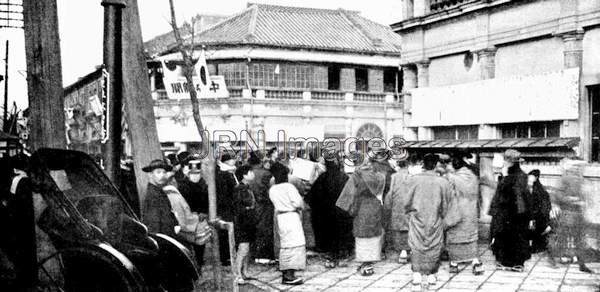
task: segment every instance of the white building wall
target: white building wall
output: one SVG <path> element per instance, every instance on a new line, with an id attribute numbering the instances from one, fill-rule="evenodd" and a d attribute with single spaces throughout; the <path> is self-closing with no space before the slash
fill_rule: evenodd
<path id="1" fill-rule="evenodd" d="M 447 56 L 444 57 L 432 59 L 429 68 L 429 86 L 440 86 L 470 82 L 479 80 L 480 72 L 478 59 L 476 54 L 473 54 L 472 64 L 470 68 L 465 65 L 465 54 L 459 54 L 455 55 Z"/>
<path id="2" fill-rule="evenodd" d="M 495 74 L 496 78 L 519 75 L 528 75 L 556 71 L 563 69 L 563 42 L 561 38 L 555 37 L 544 39 L 524 42 L 501 47 L 497 49 L 495 62 L 496 68 Z"/>

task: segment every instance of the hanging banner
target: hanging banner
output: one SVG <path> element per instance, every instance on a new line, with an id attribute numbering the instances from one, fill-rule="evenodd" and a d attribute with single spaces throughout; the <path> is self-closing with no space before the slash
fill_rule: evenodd
<path id="1" fill-rule="evenodd" d="M 226 98 L 230 96 L 226 86 L 225 81 L 223 76 L 209 76 L 204 51 L 202 51 L 193 71 L 192 78 L 198 98 Z M 164 60 L 162 61 L 163 75 L 163 82 L 169 99 L 190 99 L 186 79 L 183 73 L 183 61 L 173 60 L 172 61 Z"/>
<path id="2" fill-rule="evenodd" d="M 411 90 L 412 112 L 410 127 L 421 127 L 484 124 L 492 124 L 552 120 L 567 120 L 578 119 L 579 81 L 579 68 L 573 68 L 560 71 L 528 76 L 518 76 L 485 80 L 448 86 L 419 88 Z"/>

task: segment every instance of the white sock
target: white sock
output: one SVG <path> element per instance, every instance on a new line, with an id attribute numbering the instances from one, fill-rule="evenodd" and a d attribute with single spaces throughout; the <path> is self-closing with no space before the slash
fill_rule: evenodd
<path id="1" fill-rule="evenodd" d="M 429 284 L 433 284 L 437 283 L 437 279 L 436 274 L 431 274 L 427 276 L 427 280 Z"/>
<path id="2" fill-rule="evenodd" d="M 402 250 L 400 254 L 400 257 L 407 257 L 407 251 L 406 250 Z"/>
<path id="3" fill-rule="evenodd" d="M 472 263 L 473 265 L 481 263 L 480 262 L 478 258 L 474 258 L 476 259 L 473 259 Z"/>
<path id="4" fill-rule="evenodd" d="M 415 284 L 420 284 L 422 280 L 422 275 L 419 273 L 415 273 L 417 272 L 413 273 L 412 283 Z"/>

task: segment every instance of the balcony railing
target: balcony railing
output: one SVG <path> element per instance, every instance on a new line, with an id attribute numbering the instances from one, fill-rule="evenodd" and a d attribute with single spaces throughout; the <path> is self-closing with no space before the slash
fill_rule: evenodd
<path id="1" fill-rule="evenodd" d="M 397 104 L 402 102 L 402 96 L 396 96 L 392 93 L 358 92 L 348 92 L 333 90 L 288 89 L 261 89 L 257 88 L 250 90 L 246 90 L 242 88 L 234 87 L 228 88 L 230 98 L 251 98 L 271 100 L 296 100 L 331 101 L 339 102 L 343 101 L 350 102 L 379 103 L 395 103 Z M 153 99 L 158 100 L 168 100 L 168 96 L 166 90 L 157 90 L 152 93 Z"/>
<path id="2" fill-rule="evenodd" d="M 286 89 L 266 89 L 268 90 L 264 90 L 264 97 L 267 99 L 276 99 L 297 100 L 301 100 L 303 97 L 303 91 Z"/>
<path id="3" fill-rule="evenodd" d="M 311 99 L 316 100 L 340 101 L 342 101 L 345 99 L 345 93 L 341 91 L 324 90 L 322 91 L 312 91 L 311 94 Z"/>

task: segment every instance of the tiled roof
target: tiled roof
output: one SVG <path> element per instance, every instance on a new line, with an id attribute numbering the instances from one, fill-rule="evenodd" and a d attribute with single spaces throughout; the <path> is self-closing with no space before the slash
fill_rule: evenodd
<path id="1" fill-rule="evenodd" d="M 175 43 L 175 39 L 173 34 L 170 30 L 170 32 L 157 36 L 143 43 L 146 53 L 150 57 L 159 54 L 169 49 L 170 46 Z M 195 28 L 196 31 L 203 31 L 224 20 L 228 18 L 228 16 L 216 15 L 199 15 L 192 17 L 196 27 Z M 191 31 L 189 26 L 184 25 L 180 30 L 184 37 L 191 35 Z"/>
<path id="2" fill-rule="evenodd" d="M 522 148 L 572 148 L 578 145 L 581 139 L 577 137 L 566 137 L 564 138 L 528 138 L 506 139 L 467 140 L 443 140 L 421 141 L 408 141 L 402 146 L 408 149 L 423 148 L 431 149 L 444 148 L 458 148 L 477 149 Z M 454 143 L 441 143 L 446 141 Z"/>
<path id="3" fill-rule="evenodd" d="M 196 35 L 196 43 L 206 45 L 232 45 L 249 44 L 261 46 L 353 52 L 362 53 L 373 53 L 399 55 L 401 50 L 401 38 L 388 27 L 361 17 L 358 12 L 340 9 L 336 10 L 292 7 L 258 4 L 249 4 L 247 9 Z"/>

